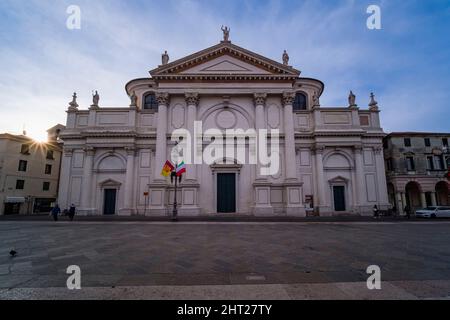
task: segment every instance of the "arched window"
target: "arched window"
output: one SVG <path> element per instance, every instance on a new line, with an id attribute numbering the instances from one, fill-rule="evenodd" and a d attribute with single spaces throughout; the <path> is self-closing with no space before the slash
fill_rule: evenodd
<path id="1" fill-rule="evenodd" d="M 148 93 L 150 94 L 146 94 L 144 98 L 144 104 L 143 109 L 149 110 L 153 110 L 157 111 L 158 109 L 158 103 L 156 99 L 156 95 L 153 93 Z"/>
<path id="2" fill-rule="evenodd" d="M 305 110 L 307 109 L 307 100 L 306 96 L 302 93 L 296 93 L 295 98 L 293 104 L 293 109 L 294 111 Z"/>

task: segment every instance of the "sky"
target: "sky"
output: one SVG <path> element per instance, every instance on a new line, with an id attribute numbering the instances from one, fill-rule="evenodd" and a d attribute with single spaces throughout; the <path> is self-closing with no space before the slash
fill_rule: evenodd
<path id="1" fill-rule="evenodd" d="M 74 91 L 78 94 L 79 108 L 86 109 L 92 102 L 92 90 L 99 90 L 101 106 L 126 106 L 130 103 L 123 86 L 130 80 L 149 76 L 148 71 L 161 64 L 161 53 L 167 50 L 172 61 L 216 44 L 222 39 L 221 25 L 231 27 L 230 39 L 233 43 L 267 57 L 281 62 L 282 51 L 286 49 L 290 57 L 289 63 L 302 72 L 301 76 L 319 79 L 325 83 L 325 90 L 321 98 L 321 106 L 346 106 L 349 89 L 354 91 L 359 108 L 367 108 L 370 92 L 374 92 L 381 111 L 381 122 L 385 131 L 429 131 L 450 132 L 450 0 L 275 0 L 269 1 L 175 0 L 171 1 L 141 0 L 69 0 L 0 0 L 0 132 L 20 133 L 24 127 L 29 135 L 42 140 L 46 135 L 46 130 L 58 123 L 65 124 L 68 104 Z M 366 11 L 369 5 L 378 5 L 381 10 L 381 30 L 368 30 L 366 23 L 370 15 Z M 77 5 L 81 11 L 81 28 L 72 30 L 65 27 L 68 18 L 67 7 Z"/>

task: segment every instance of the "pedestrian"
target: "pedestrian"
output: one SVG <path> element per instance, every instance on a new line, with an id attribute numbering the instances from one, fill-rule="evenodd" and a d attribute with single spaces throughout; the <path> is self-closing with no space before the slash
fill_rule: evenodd
<path id="1" fill-rule="evenodd" d="M 411 211 L 411 209 L 409 205 L 407 204 L 404 209 L 404 211 L 406 215 L 407 219 L 410 219 Z"/>
<path id="2" fill-rule="evenodd" d="M 69 209 L 69 217 L 72 222 L 73 220 L 76 212 L 76 208 L 74 204 L 72 203 Z"/>
<path id="3" fill-rule="evenodd" d="M 373 215 L 375 219 L 378 219 L 379 217 L 379 211 L 377 205 L 374 205 L 373 210 Z"/>
<path id="4" fill-rule="evenodd" d="M 58 221 L 58 215 L 59 215 L 61 211 L 58 204 L 54 204 L 56 205 L 52 208 L 51 213 L 53 217 L 54 221 Z"/>

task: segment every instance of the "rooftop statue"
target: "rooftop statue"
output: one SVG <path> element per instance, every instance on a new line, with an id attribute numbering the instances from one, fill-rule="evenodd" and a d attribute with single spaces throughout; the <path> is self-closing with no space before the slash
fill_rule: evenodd
<path id="1" fill-rule="evenodd" d="M 229 41 L 230 27 L 229 29 L 226 25 L 225 28 L 222 24 L 221 30 L 223 31 L 223 38 L 224 40 L 223 41 L 227 42 Z"/>
<path id="2" fill-rule="evenodd" d="M 137 97 L 135 93 L 135 92 L 134 90 L 130 96 L 131 104 L 130 102 L 130 107 L 136 107 L 137 105 Z"/>
<path id="3" fill-rule="evenodd" d="M 282 56 L 283 64 L 287 66 L 289 62 L 289 56 L 286 50 L 285 49 Z"/>
<path id="4" fill-rule="evenodd" d="M 166 50 L 162 55 L 162 65 L 164 65 L 168 64 L 169 60 L 169 56 Z"/>
<path id="5" fill-rule="evenodd" d="M 72 101 L 69 104 L 69 109 L 76 109 L 78 106 L 78 104 L 76 100 L 77 100 L 77 96 L 76 92 L 74 92 L 72 97 Z"/>
<path id="6" fill-rule="evenodd" d="M 99 104 L 99 100 L 100 98 L 98 93 L 96 89 L 94 96 L 93 94 L 93 106 L 97 106 L 98 108 Z"/>
<path id="7" fill-rule="evenodd" d="M 351 107 L 356 106 L 356 97 L 352 91 L 351 90 L 348 98 L 349 106 Z"/>

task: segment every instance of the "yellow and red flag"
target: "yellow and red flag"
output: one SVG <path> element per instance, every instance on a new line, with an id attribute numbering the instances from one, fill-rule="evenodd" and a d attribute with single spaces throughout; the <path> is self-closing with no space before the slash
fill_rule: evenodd
<path id="1" fill-rule="evenodd" d="M 171 162 L 167 160 L 165 163 L 161 172 L 161 175 L 165 177 L 169 176 L 172 171 L 174 168 L 174 167 Z"/>

